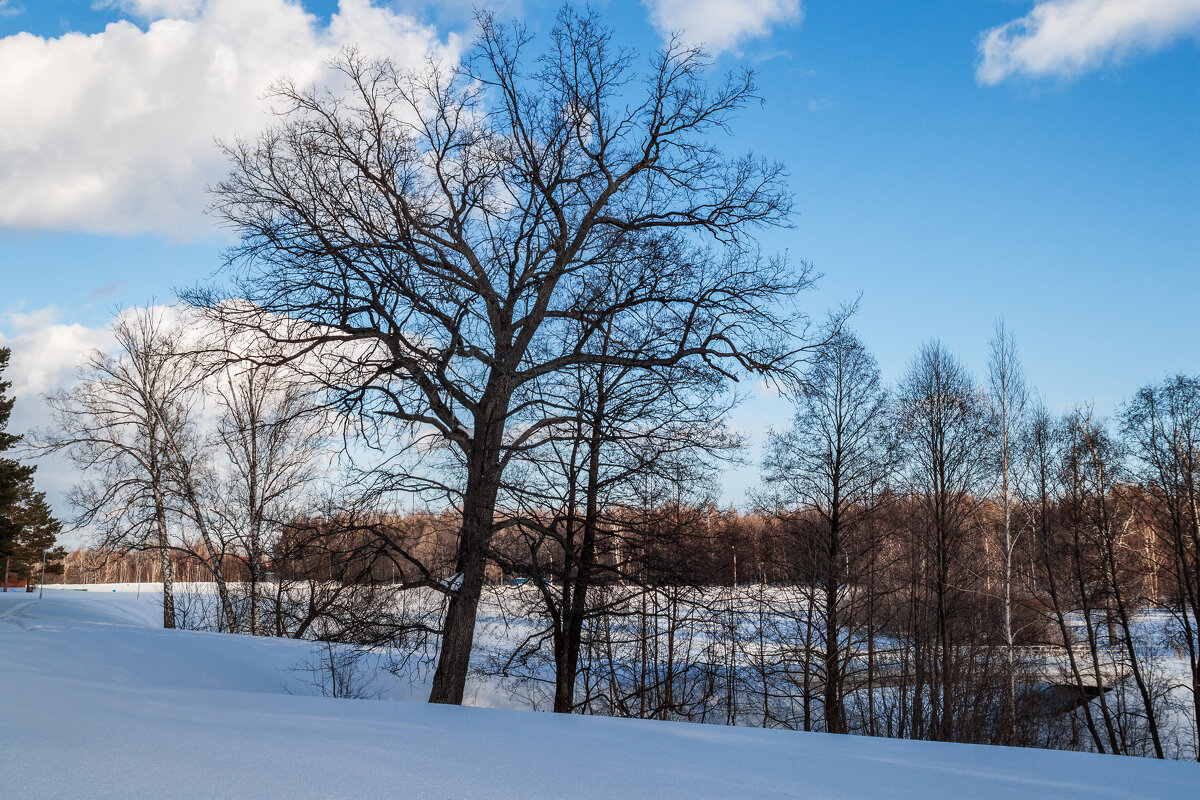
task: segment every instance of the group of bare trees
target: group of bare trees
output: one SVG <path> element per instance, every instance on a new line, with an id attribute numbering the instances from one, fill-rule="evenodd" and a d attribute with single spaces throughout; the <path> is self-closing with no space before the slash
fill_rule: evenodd
<path id="1" fill-rule="evenodd" d="M 717 511 L 715 481 L 742 444 L 720 424 L 726 404 L 710 373 L 654 372 L 609 365 L 576 369 L 538 384 L 537 402 L 556 409 L 541 441 L 513 457 L 498 491 L 482 582 L 509 586 L 481 592 L 477 617 L 493 627 L 472 673 L 559 712 L 604 713 L 947 740 L 1046 745 L 1165 757 L 1194 752 L 1198 557 L 1196 432 L 1200 427 L 1200 379 L 1177 377 L 1140 389 L 1110 425 L 1082 406 L 1056 418 L 1027 390 L 1012 334 L 998 325 L 986 383 L 979 383 L 940 342 L 923 346 L 894 390 L 885 386 L 870 351 L 840 325 L 812 352 L 791 425 L 768 436 L 754 514 Z M 365 467 L 338 470 L 320 390 L 302 370 L 239 350 L 219 328 L 159 308 L 126 314 L 116 325 L 118 352 L 93 357 L 76 387 L 51 399 L 59 424 L 41 443 L 70 452 L 87 477 L 74 496 L 81 518 L 99 534 L 90 569 L 108 568 L 110 580 L 162 580 L 168 618 L 238 632 L 410 648 L 417 660 L 438 653 L 449 595 L 459 587 L 462 505 L 449 504 L 436 514 L 380 506 L 387 493 L 373 482 L 333 497 L 332 485 L 370 476 Z M 172 577 L 181 566 L 215 585 L 216 614 L 172 607 Z M 449 475 L 459 462 L 445 458 L 430 475 Z"/>
<path id="2" fill-rule="evenodd" d="M 164 626 L 176 624 L 172 575 L 181 563 L 200 565 L 216 590 L 215 628 L 236 632 L 433 649 L 431 702 L 461 703 L 471 674 L 488 676 L 554 710 L 796 727 L 836 732 L 1168 754 L 1164 719 L 1174 708 L 1163 652 L 1141 622 L 1154 607 L 1171 614 L 1172 645 L 1188 660 L 1192 703 L 1200 677 L 1197 488 L 1197 380 L 1181 378 L 1140 391 L 1113 433 L 1083 409 L 1055 420 L 1026 387 L 1011 332 L 999 325 L 983 384 L 938 341 L 924 345 L 893 389 L 840 313 L 812 327 L 796 300 L 815 278 L 810 268 L 758 250 L 756 232 L 787 224 L 792 205 L 782 166 L 751 155 L 729 155 L 715 143 L 756 93 L 749 71 L 712 79 L 705 53 L 675 38 L 643 63 L 592 14 L 564 9 L 539 53 L 525 29 L 480 14 L 478 39 L 462 61 L 411 71 L 348 50 L 332 66 L 336 78 L 324 89 L 279 82 L 271 94 L 277 122 L 256 138 L 226 144 L 231 173 L 213 189 L 213 212 L 233 233 L 224 286 L 190 292 L 185 308 L 127 312 L 116 321 L 116 351 L 92 356 L 75 387 L 51 399 L 56 425 L 39 443 L 73 458 L 84 477 L 72 497 L 79 524 L 97 535 L 93 556 L 110 566 L 152 552 L 164 593 Z M 724 425 L 742 377 L 771 383 L 796 399 L 796 418 L 768 438 L 753 515 L 715 510 L 721 471 L 744 456 L 741 438 Z M 497 629 L 478 647 L 478 621 Z"/>
<path id="3" fill-rule="evenodd" d="M 829 732 L 846 733 L 844 686 L 854 620 L 863 616 L 855 598 L 847 595 L 845 587 L 858 583 L 871 556 L 872 544 L 864 518 L 875 508 L 884 489 L 893 446 L 884 433 L 888 402 L 875 360 L 850 332 L 840 332 L 816 362 L 798 398 L 797 412 L 790 428 L 771 435 L 764 464 L 765 490 L 759 500 L 760 507 L 801 542 L 813 571 L 810 580 L 814 590 L 805 600 L 822 624 L 816 634 L 822 655 L 824 725 Z"/>
<path id="4" fill-rule="evenodd" d="M 583 621 L 579 659 L 571 668 L 582 683 L 569 706 L 576 711 L 767 725 L 891 736 L 1070 748 L 1161 757 L 1197 757 L 1195 583 L 1200 570 L 1196 509 L 1199 379 L 1178 377 L 1139 390 L 1112 422 L 1101 421 L 1085 405 L 1054 417 L 1026 386 L 1013 336 L 1001 323 L 996 329 L 986 382 L 979 382 L 939 343 L 924 345 L 893 392 L 883 387 L 875 361 L 851 333 L 841 329 L 815 356 L 790 427 L 771 434 L 763 462 L 764 484 L 749 518 L 710 506 L 695 472 L 677 471 L 672 492 L 607 500 L 591 569 L 598 583 Z M 540 688 L 562 673 L 557 597 L 572 584 L 561 542 L 547 534 L 569 516 L 518 520 L 527 540 L 555 549 L 552 558 L 518 548 L 505 564 L 530 585 L 500 593 L 488 616 L 500 620 L 502 646 L 488 654 L 479 671 L 508 681 L 514 692 L 550 707 Z M 561 682 L 552 707 L 565 710 Z"/>
<path id="5" fill-rule="evenodd" d="M 176 627 L 173 551 L 201 560 L 220 600 L 220 629 L 236 632 L 243 626 L 228 584 L 228 556 L 235 554 L 248 577 L 248 631 L 257 632 L 257 612 L 266 545 L 272 533 L 296 511 L 292 504 L 316 475 L 317 456 L 328 433 L 322 426 L 322 415 L 306 387 L 280 367 L 267 365 L 253 349 L 239 349 L 239 340 L 174 309 L 155 308 L 126 311 L 114 323 L 115 351 L 92 353 L 72 387 L 48 398 L 55 424 L 37 438 L 43 451 L 66 453 L 84 476 L 69 497 L 76 512 L 75 525 L 89 529 L 102 553 L 152 552 L 158 559 L 156 570 L 163 586 L 164 627 Z"/>
<path id="6" fill-rule="evenodd" d="M 564 696 L 560 597 L 572 587 L 571 561 L 554 529 L 571 525 L 570 507 L 506 521 L 521 531 L 501 560 L 509 573 L 530 584 L 498 594 L 488 617 L 499 620 L 503 645 L 486 654 L 480 674 L 508 681 L 514 692 L 551 708 L 547 686 L 555 685 L 553 708 L 586 712 L 745 723 L 918 738 L 1061 747 L 1162 757 L 1196 755 L 1196 623 L 1193 586 L 1200 571 L 1196 510 L 1196 432 L 1200 380 L 1178 376 L 1139 390 L 1111 423 L 1098 419 L 1086 405 L 1054 417 L 1027 387 L 1012 333 L 999 324 L 985 381 L 979 383 L 941 343 L 926 344 L 892 392 L 883 386 L 872 356 L 842 328 L 815 354 L 790 427 L 770 435 L 756 511 L 747 518 L 706 505 L 702 461 L 662 482 L 658 493 L 610 495 L 597 515 L 602 522 L 588 569 L 597 577 L 571 670 L 579 691 Z M 584 484 L 568 475 L 559 482 L 567 490 Z"/>
<path id="7" fill-rule="evenodd" d="M 867 680 L 857 683 L 869 705 L 892 703 L 883 730 L 890 735 L 1015 744 L 1044 744 L 1148 755 L 1197 754 L 1195 602 L 1190 587 L 1200 575 L 1200 539 L 1196 539 L 1196 440 L 1200 379 L 1177 376 L 1139 390 L 1111 423 L 1099 419 L 1084 405 L 1055 418 L 1026 386 L 1013 335 L 1000 323 L 993 337 L 987 379 L 981 386 L 938 342 L 924 346 L 890 397 L 882 391 L 870 358 L 848 359 L 834 347 L 821 353 L 791 429 L 773 435 L 765 465 L 768 492 L 759 500 L 762 514 L 793 519 L 778 528 L 816 550 L 814 584 L 833 572 L 814 607 L 819 682 L 824 682 L 825 730 L 843 730 L 845 670 L 836 668 L 835 655 L 853 649 Z M 834 499 L 848 496 L 855 519 L 846 532 Z M 880 733 L 877 709 L 870 709 L 862 730 Z M 877 664 L 889 691 L 875 690 Z M 812 391 L 823 404 L 814 426 Z M 824 563 L 843 541 L 838 564 Z M 891 651 L 876 660 L 881 639 Z M 823 381 L 833 367 L 843 379 Z M 841 403 L 852 402 L 855 414 L 845 414 Z M 858 420 L 873 431 L 863 437 Z"/>
<path id="8" fill-rule="evenodd" d="M 1200 508 L 1200 377 L 1178 376 L 1141 388 L 1125 409 L 1122 420 L 1125 443 L 1133 457 L 1131 477 L 1146 495 L 1138 509 L 1139 521 L 1154 528 L 1158 547 L 1151 555 L 1154 579 L 1147 594 L 1157 595 L 1174 620 L 1173 647 L 1186 656 L 1193 715 L 1200 736 Z"/>

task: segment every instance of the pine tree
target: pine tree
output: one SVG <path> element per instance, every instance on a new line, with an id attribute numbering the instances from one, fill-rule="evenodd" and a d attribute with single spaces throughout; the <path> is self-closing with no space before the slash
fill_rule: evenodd
<path id="1" fill-rule="evenodd" d="M 51 514 L 43 493 L 34 491 L 33 476 L 36 468 L 4 455 L 20 442 L 23 437 L 7 432 L 14 401 L 7 393 L 12 383 L 3 379 L 3 375 L 9 364 L 11 353 L 9 348 L 0 348 L 0 559 L 4 563 L 3 584 L 11 570 L 29 579 L 33 573 L 30 563 L 31 558 L 35 559 L 40 572 L 42 548 L 47 548 L 48 572 L 51 559 L 62 557 L 53 546 L 61 525 Z"/>
<path id="2" fill-rule="evenodd" d="M 21 497 L 15 507 L 14 516 L 17 526 L 17 533 L 11 544 L 10 571 L 26 579 L 27 583 L 40 579 L 45 551 L 45 574 L 60 574 L 64 571 L 63 561 L 67 554 L 63 547 L 55 545 L 57 536 L 61 531 L 61 523 L 54 518 L 42 492 L 34 491 L 31 479 L 26 483 Z"/>

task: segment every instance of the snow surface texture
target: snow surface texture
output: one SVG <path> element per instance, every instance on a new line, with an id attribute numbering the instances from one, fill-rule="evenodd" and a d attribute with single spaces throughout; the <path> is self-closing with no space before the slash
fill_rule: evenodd
<path id="1" fill-rule="evenodd" d="M 969 798 L 973 800 L 1032 798 L 1189 798 L 1200 797 L 1200 765 L 1047 751 L 918 742 L 448 706 L 302 696 L 313 691 L 294 669 L 314 654 L 311 643 L 158 629 L 161 613 L 153 594 L 47 590 L 44 600 L 22 593 L 0 594 L 0 682 L 7 733 L 0 741 L 0 797 L 79 798 L 428 798 L 439 800 L 548 797 L 593 798 Z M 382 696 L 401 697 L 398 687 L 384 686 Z"/>

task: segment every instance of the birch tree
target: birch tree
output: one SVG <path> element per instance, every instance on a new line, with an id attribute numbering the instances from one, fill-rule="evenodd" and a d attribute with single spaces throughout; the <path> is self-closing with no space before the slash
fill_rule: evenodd
<path id="1" fill-rule="evenodd" d="M 1016 636 L 1013 618 L 1013 587 L 1015 559 L 1019 536 L 1013 525 L 1015 468 L 1020 468 L 1017 446 L 1020 441 L 1019 433 L 1028 399 L 1023 369 L 1018 356 L 1016 340 L 1001 319 L 996 324 L 990 346 L 988 373 L 989 398 L 993 420 L 992 427 L 996 440 L 995 454 L 1001 517 L 1000 543 L 1002 559 L 1002 633 L 1005 645 L 1006 685 L 1004 726 L 1006 741 L 1011 744 L 1016 738 Z"/>
<path id="2" fill-rule="evenodd" d="M 248 578 L 246 589 L 249 601 L 248 626 L 252 636 L 261 633 L 261 592 L 273 539 L 291 515 L 303 506 L 303 492 L 319 477 L 322 463 L 326 464 L 325 477 L 330 479 L 329 456 L 323 449 L 329 434 L 326 420 L 308 387 L 292 371 L 252 355 L 223 363 L 211 380 L 210 392 L 217 417 L 212 436 L 222 457 L 223 473 L 219 481 L 220 501 L 211 510 L 226 539 L 240 550 Z"/>
<path id="3" fill-rule="evenodd" d="M 188 518 L 197 524 L 205 551 L 202 556 L 217 585 L 222 618 L 230 631 L 237 629 L 222 566 L 223 547 L 215 540 L 204 511 L 202 437 L 196 419 L 202 375 L 197 369 L 184 330 L 165 308 L 155 307 L 124 312 L 114 323 L 115 352 L 92 352 L 79 371 L 77 384 L 48 398 L 53 414 L 53 427 L 39 433 L 38 442 L 46 452 L 64 451 L 84 476 L 68 495 L 76 511 L 74 526 L 93 531 L 101 548 L 108 552 L 150 549 L 158 553 L 163 584 L 164 628 L 175 627 L 174 586 L 171 550 L 180 548 L 181 523 Z"/>

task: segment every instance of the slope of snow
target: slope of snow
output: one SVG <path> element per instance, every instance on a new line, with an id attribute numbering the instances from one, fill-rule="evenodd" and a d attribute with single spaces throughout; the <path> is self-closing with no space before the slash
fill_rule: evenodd
<path id="1" fill-rule="evenodd" d="M 293 668 L 312 655 L 309 643 L 154 628 L 161 616 L 153 596 L 47 590 L 45 600 L 21 593 L 0 594 L 0 694 L 7 733 L 0 741 L 0 796 L 116 798 L 483 798 L 843 798 L 1195 798 L 1200 788 L 1200 765 L 1032 750 L 885 740 L 685 724 L 540 714 L 529 712 L 303 696 L 310 690 Z M 385 696 L 404 697 L 404 689 L 388 685 Z"/>

